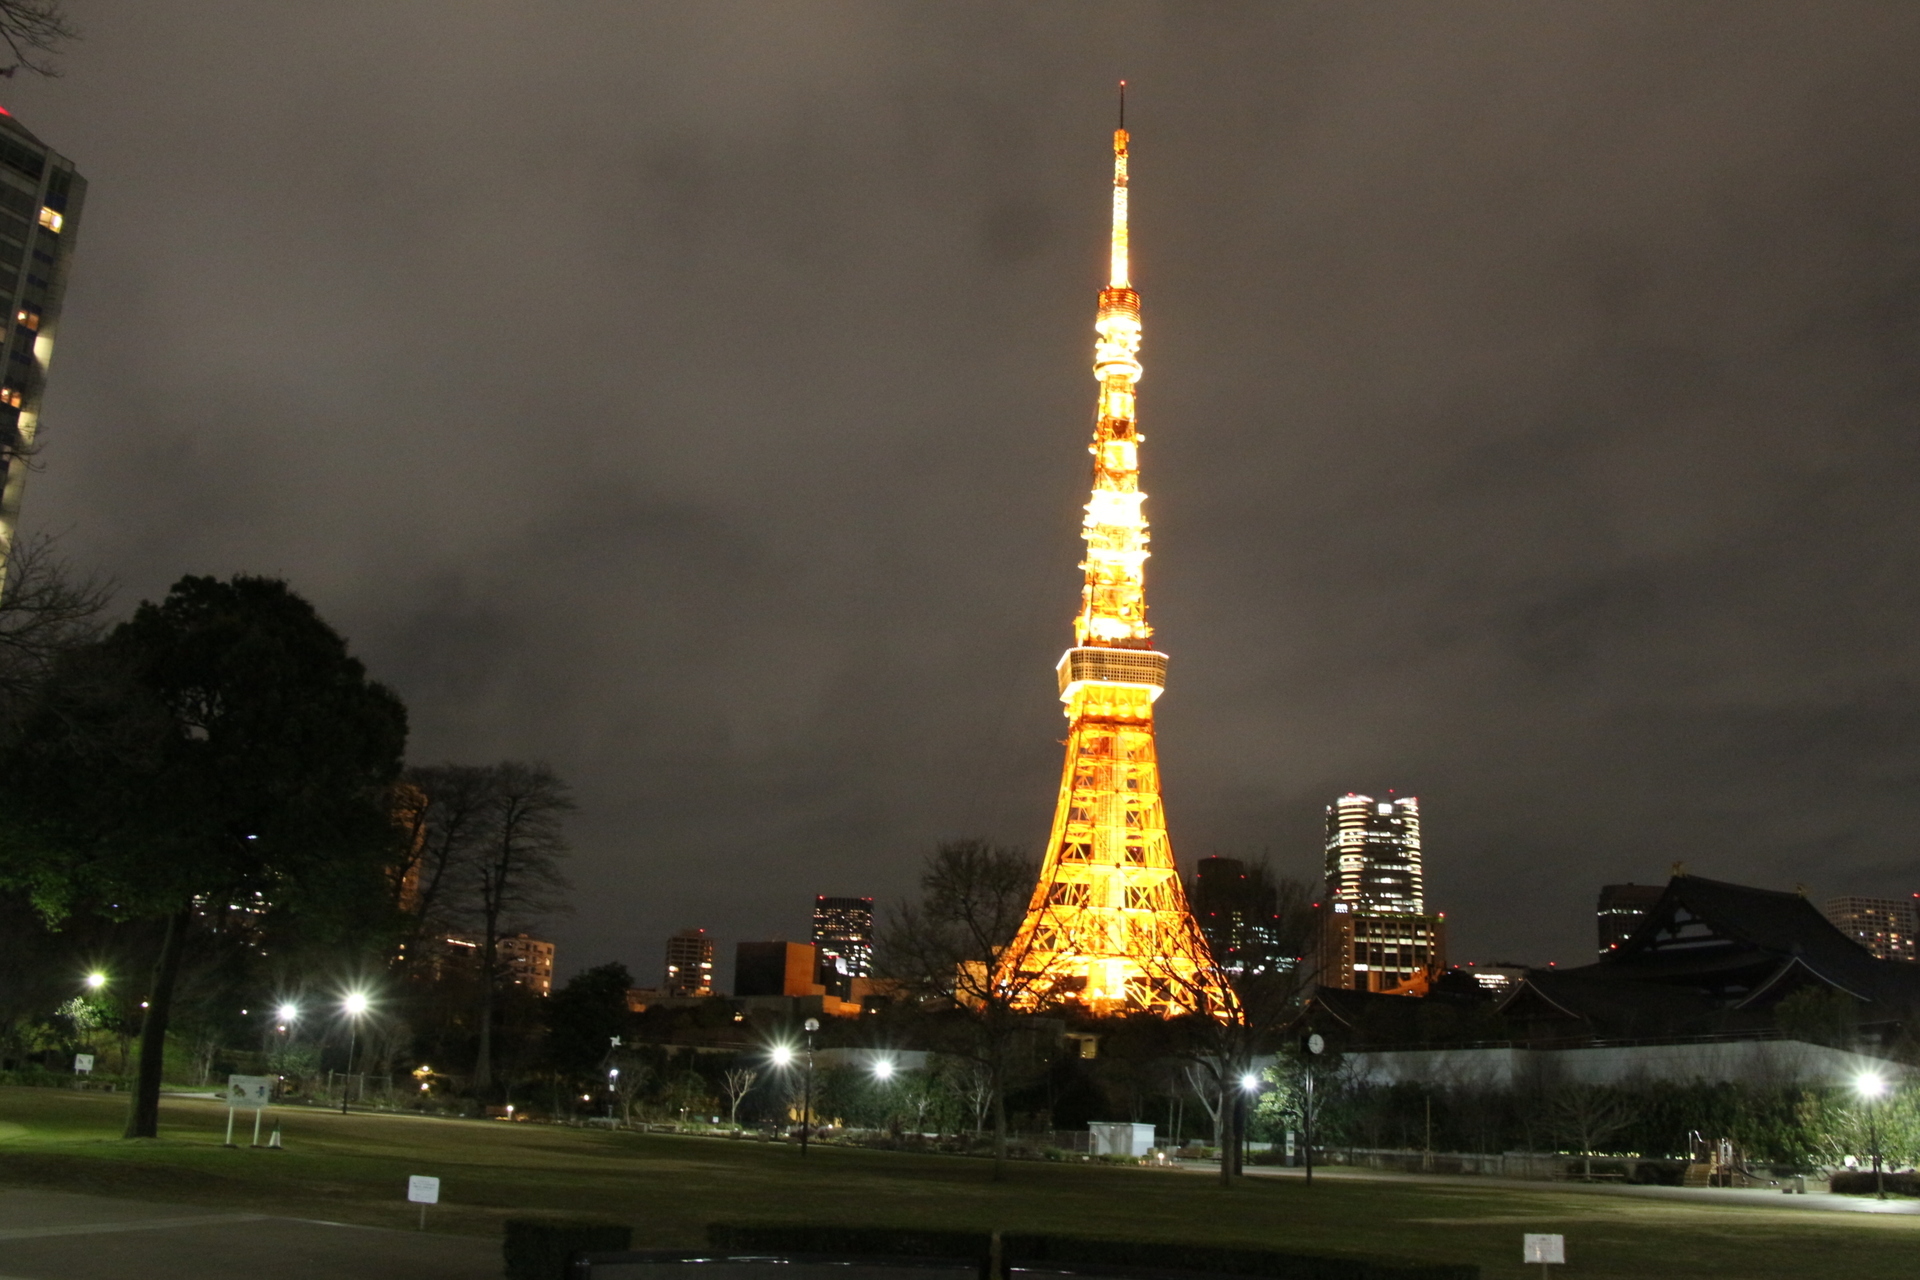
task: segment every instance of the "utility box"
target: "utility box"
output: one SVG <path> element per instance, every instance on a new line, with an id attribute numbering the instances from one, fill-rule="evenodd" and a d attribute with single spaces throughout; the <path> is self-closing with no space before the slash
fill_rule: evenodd
<path id="1" fill-rule="evenodd" d="M 1116 1122 L 1089 1122 L 1090 1150 L 1093 1155 L 1140 1157 L 1148 1155 L 1154 1147 L 1155 1127 L 1151 1124 Z"/>

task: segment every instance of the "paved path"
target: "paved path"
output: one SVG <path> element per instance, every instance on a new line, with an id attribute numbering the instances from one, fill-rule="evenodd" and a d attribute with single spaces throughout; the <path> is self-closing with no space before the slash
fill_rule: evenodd
<path id="1" fill-rule="evenodd" d="M 259 1280 L 495 1280 L 503 1272 L 499 1243 L 475 1238 L 373 1228 L 46 1191 L 0 1189 L 0 1280 Z"/>
<path id="2" fill-rule="evenodd" d="M 1713 1188 L 1512 1179 L 1475 1175 L 1418 1174 L 1337 1166 L 1315 1167 L 1314 1179 L 1410 1182 L 1456 1186 L 1667 1200 L 1726 1207 L 1731 1206 L 1834 1212 L 1920 1215 L 1920 1200 L 1897 1198 L 1881 1201 L 1871 1196 L 1836 1195 L 1823 1190 L 1789 1195 L 1776 1188 Z M 1297 1167 L 1247 1166 L 1247 1176 L 1303 1179 L 1305 1172 Z M 1218 1163 L 1195 1168 L 1218 1178 Z"/>

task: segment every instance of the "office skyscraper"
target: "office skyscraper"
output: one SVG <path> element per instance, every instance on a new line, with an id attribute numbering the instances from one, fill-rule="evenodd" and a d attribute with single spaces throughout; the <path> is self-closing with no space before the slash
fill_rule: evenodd
<path id="1" fill-rule="evenodd" d="M 1916 934 L 1920 934 L 1920 894 L 1903 899 L 1848 896 L 1828 899 L 1822 913 L 1835 926 L 1880 959 L 1913 962 L 1920 958 L 1916 951 Z"/>
<path id="2" fill-rule="evenodd" d="M 9 318 L 0 348 L 0 585 L 4 584 L 14 542 L 24 486 L 40 417 L 41 405 L 86 188 L 71 162 L 48 147 L 0 108 L 0 305 Z"/>
<path id="3" fill-rule="evenodd" d="M 832 994 L 842 998 L 849 997 L 852 979 L 871 976 L 874 933 L 873 899 L 868 898 L 816 896 L 812 923 L 812 937 L 817 967 L 816 980 Z"/>
<path id="4" fill-rule="evenodd" d="M 690 928 L 681 930 L 670 936 L 666 944 L 664 993 L 670 997 L 704 997 L 713 995 L 714 943 L 704 929 Z"/>
<path id="5" fill-rule="evenodd" d="M 1326 899 L 1322 904 L 1319 982 L 1327 987 L 1421 995 L 1445 967 L 1445 916 L 1426 913 L 1419 805 L 1416 796 L 1381 801 L 1351 792 L 1328 807 L 1326 821 Z"/>
<path id="6" fill-rule="evenodd" d="M 1328 807 L 1326 822 L 1326 874 L 1328 898 L 1359 910 L 1419 914 L 1424 910 L 1424 887 L 1419 810 L 1417 796 L 1378 802 L 1367 796 L 1350 793 Z"/>
<path id="7" fill-rule="evenodd" d="M 1292 957 L 1280 955 L 1277 890 L 1263 866 L 1250 867 L 1241 860 L 1214 856 L 1199 861 L 1190 894 L 1190 906 L 1217 965 L 1231 973 L 1261 972 L 1279 963 L 1290 968 Z"/>

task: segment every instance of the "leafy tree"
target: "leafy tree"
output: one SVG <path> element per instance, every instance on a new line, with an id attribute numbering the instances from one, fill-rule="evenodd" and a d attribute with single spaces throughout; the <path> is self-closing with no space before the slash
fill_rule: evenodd
<path id="1" fill-rule="evenodd" d="M 159 604 L 148 602 L 102 639 L 60 655 L 22 725 L 0 754 L 0 877 L 26 887 L 51 920 L 84 911 L 165 922 L 144 1021 L 127 1137 L 155 1136 L 166 1034 L 187 939 L 197 920 L 234 904 L 265 903 L 294 913 L 323 911 L 374 893 L 395 848 L 388 804 L 406 739 L 405 710 L 394 693 L 374 682 L 311 605 L 278 580 L 241 576 L 228 581 L 184 577 Z"/>
<path id="2" fill-rule="evenodd" d="M 625 965 L 615 962 L 593 967 L 573 976 L 544 1003 L 544 1017 L 548 1030 L 549 1051 L 555 1067 L 572 1080 L 605 1084 L 604 1071 L 630 1018 L 625 995 L 634 982 Z"/>
<path id="3" fill-rule="evenodd" d="M 1860 1002 L 1845 992 L 1824 986 L 1807 985 L 1781 999 L 1774 1008 L 1774 1019 L 1782 1034 L 1791 1039 L 1839 1048 L 1852 1049 L 1857 1035 Z"/>

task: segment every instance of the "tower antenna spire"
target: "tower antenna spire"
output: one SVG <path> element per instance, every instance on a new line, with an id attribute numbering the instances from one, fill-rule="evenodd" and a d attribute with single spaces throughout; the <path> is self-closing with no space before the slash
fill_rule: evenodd
<path id="1" fill-rule="evenodd" d="M 1125 98 L 1126 82 L 1123 78 L 1119 83 L 1119 106 L 1118 129 L 1125 130 Z"/>

